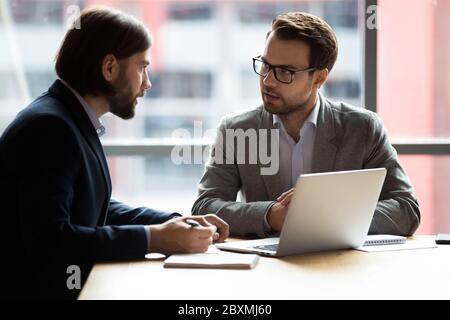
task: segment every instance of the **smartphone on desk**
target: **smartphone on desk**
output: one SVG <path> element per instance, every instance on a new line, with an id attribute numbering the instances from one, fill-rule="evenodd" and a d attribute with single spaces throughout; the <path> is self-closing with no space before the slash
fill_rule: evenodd
<path id="1" fill-rule="evenodd" d="M 450 244 L 450 234 L 437 234 L 436 238 L 435 240 L 436 244 Z"/>

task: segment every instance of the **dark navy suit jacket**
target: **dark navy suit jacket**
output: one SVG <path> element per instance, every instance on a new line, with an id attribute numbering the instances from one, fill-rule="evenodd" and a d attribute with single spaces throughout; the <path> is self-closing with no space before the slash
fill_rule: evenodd
<path id="1" fill-rule="evenodd" d="M 75 264 L 81 268 L 82 284 L 86 279 L 93 263 L 100 261 L 143 258 L 147 251 L 148 241 L 143 225 L 162 223 L 179 214 L 158 211 L 146 208 L 132 208 L 111 199 L 111 181 L 105 156 L 98 136 L 83 107 L 69 89 L 57 80 L 48 90 L 22 111 L 0 137 L 0 195 L 2 275 L 2 282 L 13 297 L 36 298 L 75 298 L 79 290 L 69 290 L 66 283 L 68 277 L 74 274 L 68 267 Z"/>

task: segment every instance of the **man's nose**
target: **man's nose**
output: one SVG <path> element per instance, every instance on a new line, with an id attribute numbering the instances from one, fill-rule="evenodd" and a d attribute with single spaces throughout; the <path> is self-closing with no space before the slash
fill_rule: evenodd
<path id="1" fill-rule="evenodd" d="M 148 76 L 149 75 L 145 75 L 145 78 L 143 84 L 143 89 L 146 90 L 150 90 L 152 86 L 152 84 Z"/>

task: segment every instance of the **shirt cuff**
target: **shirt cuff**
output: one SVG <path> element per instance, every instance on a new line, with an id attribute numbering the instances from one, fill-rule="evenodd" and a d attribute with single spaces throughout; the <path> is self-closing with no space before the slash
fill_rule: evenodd
<path id="1" fill-rule="evenodd" d="M 145 231 L 147 240 L 147 253 L 150 253 L 151 243 L 151 233 L 150 226 L 144 226 Z"/>
<path id="2" fill-rule="evenodd" d="M 272 233 L 272 229 L 269 223 L 268 224 L 267 216 L 271 208 L 275 203 L 274 201 L 267 209 L 263 217 L 263 231 L 266 237 L 270 235 Z"/>
<path id="3" fill-rule="evenodd" d="M 144 227 L 147 239 L 147 253 L 150 253 L 151 243 L 151 231 L 150 226 L 147 225 L 145 226 Z M 179 213 L 175 212 L 170 215 L 168 219 L 169 220 L 183 216 Z"/>

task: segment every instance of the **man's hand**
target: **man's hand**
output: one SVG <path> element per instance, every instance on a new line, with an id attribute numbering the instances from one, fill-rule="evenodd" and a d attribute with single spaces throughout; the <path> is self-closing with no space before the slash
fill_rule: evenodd
<path id="1" fill-rule="evenodd" d="M 209 214 L 202 217 L 197 217 L 200 218 L 204 218 L 205 221 L 206 219 L 205 225 L 207 224 L 211 224 L 217 227 L 217 231 L 214 235 L 213 241 L 218 242 L 224 242 L 225 239 L 228 238 L 229 234 L 229 225 L 223 220 L 216 215 L 214 214 Z"/>
<path id="2" fill-rule="evenodd" d="M 215 240 L 223 241 L 228 235 L 229 225 L 215 215 L 206 215 L 208 216 L 186 217 L 175 218 L 162 224 L 149 226 L 151 235 L 150 252 L 156 252 L 165 254 L 184 253 L 198 253 L 207 251 L 208 247 Z M 185 222 L 186 219 L 196 220 L 202 226 L 193 227 Z M 218 233 L 218 227 L 220 230 Z"/>
<path id="3" fill-rule="evenodd" d="M 283 193 L 277 198 L 277 202 L 272 206 L 267 215 L 267 220 L 273 232 L 277 232 L 281 231 L 288 209 L 291 200 L 294 193 L 294 188 L 293 188 Z"/>

